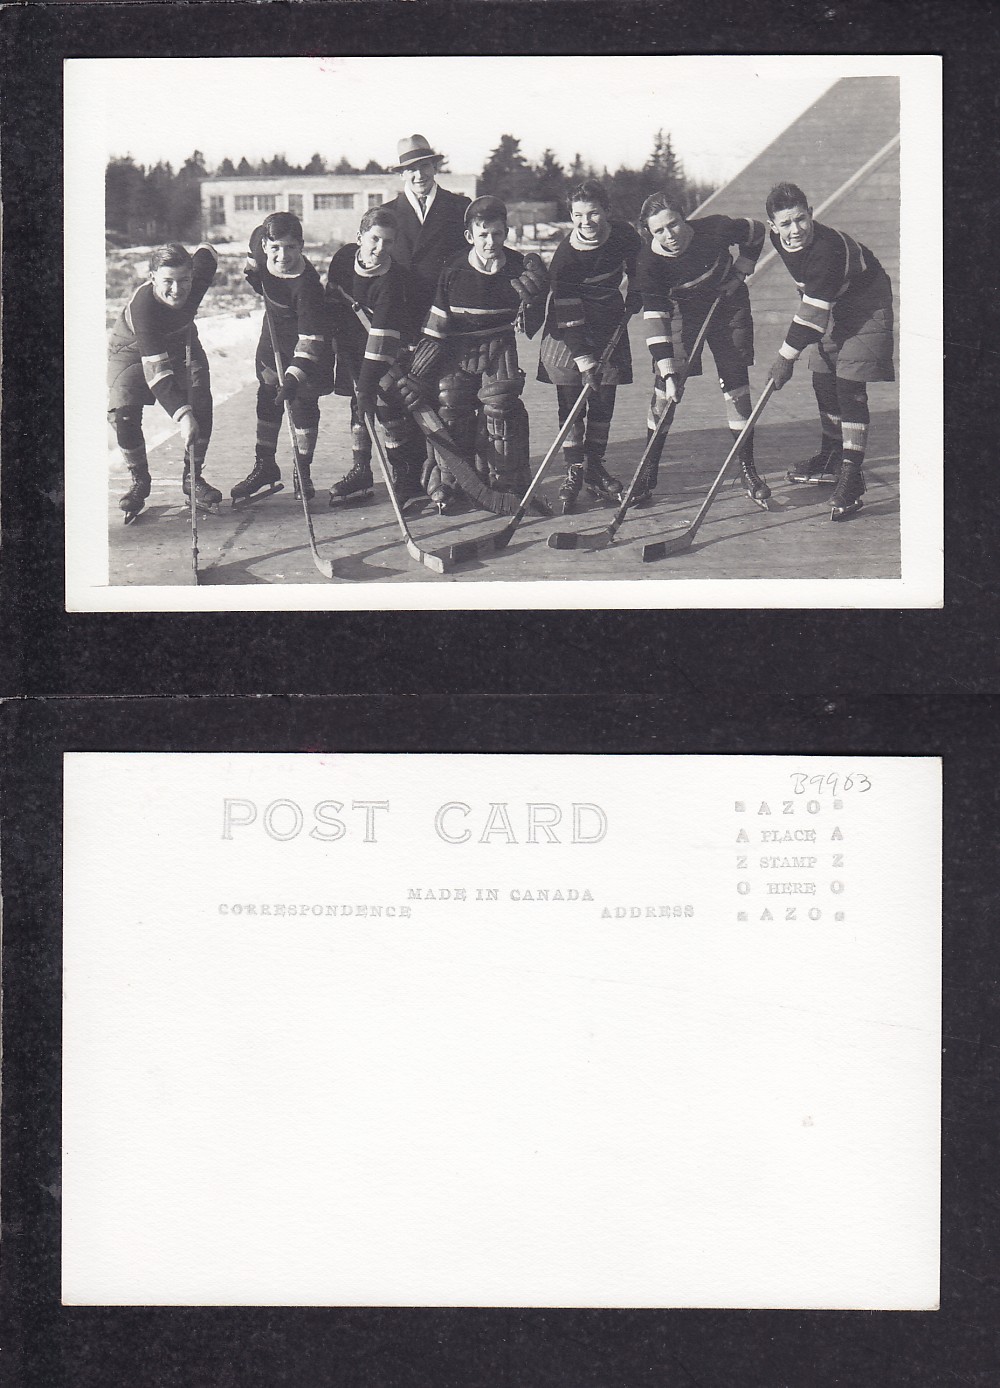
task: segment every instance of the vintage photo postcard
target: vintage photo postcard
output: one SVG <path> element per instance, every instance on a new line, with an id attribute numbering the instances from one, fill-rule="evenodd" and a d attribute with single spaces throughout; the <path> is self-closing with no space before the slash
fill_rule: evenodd
<path id="1" fill-rule="evenodd" d="M 65 61 L 65 268 L 66 606 L 69 612 L 619 608 L 929 608 L 943 604 L 941 61 L 938 55 L 338 56 L 334 42 L 322 55 L 272 58 L 72 58 Z"/>
<path id="2" fill-rule="evenodd" d="M 62 1297 L 67 1306 L 631 1307 L 937 1309 L 939 1268 L 941 762 L 931 757 L 68 753 L 65 758 Z M 129 872 L 122 873 L 107 845 L 128 843 Z"/>

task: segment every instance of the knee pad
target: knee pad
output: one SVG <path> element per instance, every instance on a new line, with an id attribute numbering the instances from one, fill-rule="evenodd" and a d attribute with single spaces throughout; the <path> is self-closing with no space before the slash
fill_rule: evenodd
<path id="1" fill-rule="evenodd" d="M 318 398 L 311 392 L 307 394 L 299 393 L 290 403 L 290 411 L 293 427 L 297 429 L 310 430 L 317 429 L 319 422 L 319 413 Z"/>
<path id="2" fill-rule="evenodd" d="M 844 421 L 868 424 L 870 417 L 866 382 L 844 380 L 837 378 L 836 383 L 836 397 L 839 403 L 841 416 Z"/>
<path id="3" fill-rule="evenodd" d="M 271 423 L 280 423 L 282 415 L 282 408 L 277 405 L 275 398 L 277 391 L 277 381 L 276 376 L 274 383 L 259 382 L 256 400 L 256 414 L 258 419 Z"/>
<path id="4" fill-rule="evenodd" d="M 735 399 L 740 395 L 749 392 L 749 375 L 747 367 L 731 367 L 720 373 L 719 382 L 720 388 L 726 396 Z"/>
<path id="5" fill-rule="evenodd" d="M 115 430 L 117 444 L 121 448 L 136 449 L 142 447 L 144 443 L 142 431 L 142 407 L 128 406 L 108 410 L 108 421 Z"/>

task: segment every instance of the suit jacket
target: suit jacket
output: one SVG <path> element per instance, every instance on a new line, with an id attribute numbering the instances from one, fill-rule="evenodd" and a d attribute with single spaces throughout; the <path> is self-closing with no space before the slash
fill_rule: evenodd
<path id="1" fill-rule="evenodd" d="M 397 217 L 398 229 L 392 252 L 395 261 L 409 271 L 409 312 L 411 341 L 418 337 L 431 305 L 442 268 L 460 252 L 467 249 L 464 220 L 470 201 L 466 196 L 451 192 L 438 185 L 436 195 L 423 224 L 403 191 L 387 205 Z"/>

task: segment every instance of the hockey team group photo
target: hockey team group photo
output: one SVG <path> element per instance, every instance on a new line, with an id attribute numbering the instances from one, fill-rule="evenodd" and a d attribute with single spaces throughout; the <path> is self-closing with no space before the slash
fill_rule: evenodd
<path id="1" fill-rule="evenodd" d="M 524 59 L 532 78 L 509 83 L 507 59 L 136 60 L 107 97 L 129 112 L 105 158 L 107 581 L 110 586 L 371 584 L 660 580 L 892 580 L 901 577 L 899 363 L 900 77 L 879 72 L 839 75 L 834 59 L 761 77 L 750 66 L 706 79 L 705 60 L 593 59 L 574 83 L 563 59 Z M 184 83 L 218 74 L 236 119 L 197 131 L 182 121 Z M 255 86 L 270 79 L 283 85 L 276 103 Z M 273 105 L 290 119 L 261 118 Z"/>

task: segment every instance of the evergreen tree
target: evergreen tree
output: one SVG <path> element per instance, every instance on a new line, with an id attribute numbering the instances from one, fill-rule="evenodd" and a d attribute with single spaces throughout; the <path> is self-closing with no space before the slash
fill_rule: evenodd
<path id="1" fill-rule="evenodd" d="M 495 196 L 506 202 L 525 200 L 530 197 L 533 181 L 531 169 L 520 149 L 520 140 L 509 134 L 503 134 L 497 148 L 492 152 L 483 169 L 479 182 L 482 194 Z"/>
<path id="2" fill-rule="evenodd" d="M 351 175 L 359 172 L 350 162 L 346 156 L 342 156 L 332 172 L 336 175 Z"/>
<path id="3" fill-rule="evenodd" d="M 236 171 L 239 176 L 245 177 L 254 175 L 257 171 L 256 167 L 249 162 L 244 155 L 240 161 Z"/>
<path id="4" fill-rule="evenodd" d="M 327 173 L 326 163 L 320 154 L 316 152 L 311 157 L 309 161 L 302 171 L 309 175 L 321 175 Z"/>
<path id="5" fill-rule="evenodd" d="M 130 236 L 132 232 L 131 222 L 145 183 L 145 169 L 136 165 L 130 154 L 123 157 L 112 158 L 107 165 L 105 184 L 106 228 L 125 236 Z"/>
<path id="6" fill-rule="evenodd" d="M 558 202 L 563 199 L 566 188 L 566 172 L 551 149 L 545 149 L 540 161 L 534 169 L 535 184 L 534 195 L 537 200 L 547 202 Z"/>
<path id="7" fill-rule="evenodd" d="M 366 174 L 382 174 L 386 172 L 383 166 L 378 161 L 371 159 L 365 166 L 363 172 Z"/>
<path id="8" fill-rule="evenodd" d="M 227 156 L 220 163 L 215 172 L 215 177 L 230 177 L 235 176 L 237 171 L 231 159 Z"/>
<path id="9" fill-rule="evenodd" d="M 683 199 L 685 191 L 685 183 L 682 166 L 674 154 L 670 135 L 661 129 L 656 132 L 652 152 L 643 169 L 649 186 L 648 191 L 664 191 Z"/>

